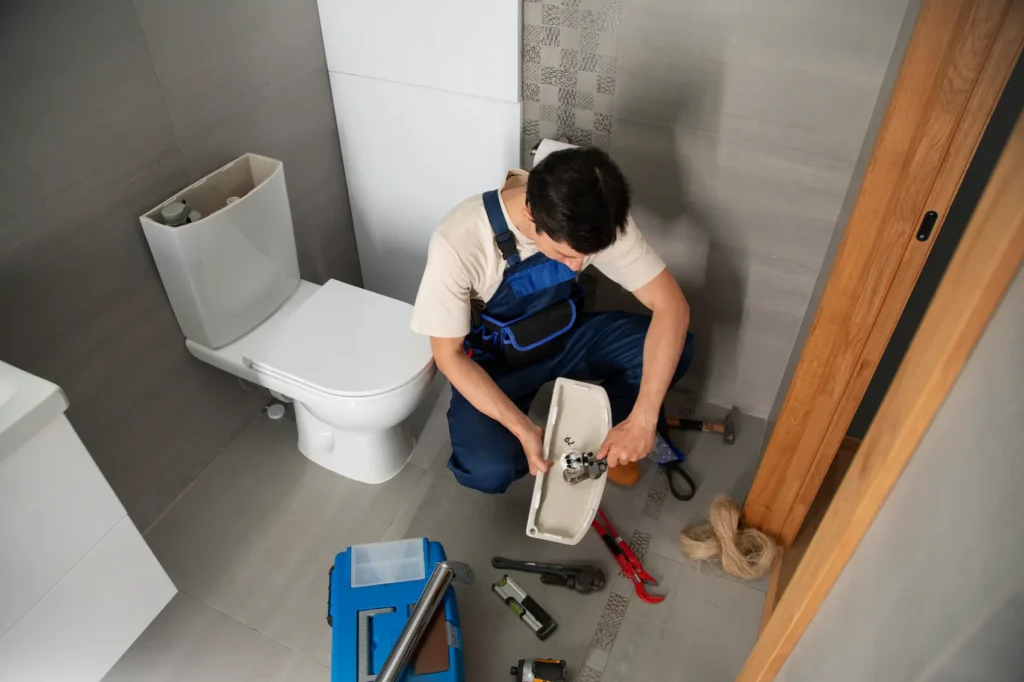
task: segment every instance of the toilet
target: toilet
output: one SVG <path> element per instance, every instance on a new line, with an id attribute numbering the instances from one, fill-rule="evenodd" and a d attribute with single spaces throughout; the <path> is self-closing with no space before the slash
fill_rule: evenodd
<path id="1" fill-rule="evenodd" d="M 189 352 L 199 360 L 259 385 L 295 405 L 299 451 L 316 463 L 349 479 L 378 484 L 395 476 L 409 460 L 415 441 L 402 425 L 423 398 L 435 371 L 428 339 L 410 331 L 412 305 L 331 279 L 322 286 L 300 279 L 283 165 L 274 159 L 248 153 L 175 195 L 139 218 Z M 195 219 L 176 226 L 166 224 L 161 209 L 183 201 Z"/>

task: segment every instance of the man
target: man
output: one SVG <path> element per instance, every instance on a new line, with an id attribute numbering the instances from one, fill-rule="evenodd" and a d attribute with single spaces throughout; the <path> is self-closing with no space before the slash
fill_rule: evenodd
<path id="1" fill-rule="evenodd" d="M 490 493 L 502 493 L 517 478 L 549 469 L 543 453 L 543 432 L 526 414 L 540 386 L 559 377 L 601 382 L 610 397 L 614 423 L 597 456 L 607 459 L 610 481 L 629 485 L 639 477 L 636 461 L 648 454 L 654 445 L 667 389 L 684 373 L 692 356 L 688 304 L 678 284 L 629 218 L 630 191 L 622 172 L 602 150 L 587 148 L 562 150 L 549 155 L 530 172 L 510 170 L 501 189 L 470 198 L 453 209 L 433 234 L 412 320 L 412 330 L 430 336 L 434 360 L 453 387 L 448 419 L 453 450 L 448 466 L 462 485 Z M 590 264 L 635 295 L 653 314 L 649 316 L 620 312 L 582 313 L 582 294 L 577 275 Z"/>

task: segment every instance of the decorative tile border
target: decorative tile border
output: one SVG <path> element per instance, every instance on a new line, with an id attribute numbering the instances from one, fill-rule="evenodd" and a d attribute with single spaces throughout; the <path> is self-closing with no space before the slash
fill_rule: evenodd
<path id="1" fill-rule="evenodd" d="M 669 484 L 666 472 L 663 467 L 659 466 L 656 471 L 653 483 L 646 499 L 644 508 L 642 512 L 642 516 L 653 519 L 658 519 L 663 506 L 669 492 Z"/>
<path id="2" fill-rule="evenodd" d="M 617 637 L 630 602 L 629 598 L 613 592 L 609 596 L 608 600 L 602 613 L 591 643 L 591 647 L 606 652 L 611 652 L 612 648 Z"/>
<path id="3" fill-rule="evenodd" d="M 524 0 L 523 57 L 523 89 L 524 111 L 522 137 L 524 166 L 530 166 L 529 150 L 542 138 L 565 139 L 574 144 L 607 147 L 610 141 L 612 112 L 616 78 L 619 27 L 621 22 L 622 0 Z"/>
<path id="4" fill-rule="evenodd" d="M 650 547 L 652 537 L 650 534 L 639 530 L 634 530 L 629 543 L 630 546 L 637 558 L 642 564 Z"/>

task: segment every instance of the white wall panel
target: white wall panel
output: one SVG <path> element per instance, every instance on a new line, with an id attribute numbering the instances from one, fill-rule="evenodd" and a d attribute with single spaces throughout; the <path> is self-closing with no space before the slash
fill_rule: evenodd
<path id="1" fill-rule="evenodd" d="M 363 76 L 513 102 L 519 101 L 520 43 L 520 0 L 449 0 L 430 2 L 419 0 L 318 0 L 328 68 L 332 72 Z"/>
<path id="2" fill-rule="evenodd" d="M 412 303 L 422 275 L 429 237 L 445 214 L 465 198 L 499 186 L 507 169 L 519 166 L 520 104 L 457 94 L 333 72 L 330 77 L 364 283 L 367 289 Z"/>

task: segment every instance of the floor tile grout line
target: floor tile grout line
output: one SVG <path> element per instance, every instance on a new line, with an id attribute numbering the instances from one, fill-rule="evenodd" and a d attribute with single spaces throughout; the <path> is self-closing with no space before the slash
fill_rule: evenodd
<path id="1" fill-rule="evenodd" d="M 413 493 L 399 508 L 394 516 L 378 539 L 380 541 L 387 537 L 391 530 L 395 525 L 409 506 L 413 504 L 418 506 L 422 504 L 427 495 L 425 494 L 423 499 L 416 497 L 415 493 L 419 490 L 421 486 L 425 486 L 429 489 L 441 478 L 433 472 L 427 469 L 414 488 Z"/>
<path id="2" fill-rule="evenodd" d="M 180 493 L 175 498 L 140 534 L 145 537 L 187 494 L 220 458 L 224 455 L 239 436 L 256 422 L 264 412 L 264 408 L 260 408 L 258 412 L 233 434 L 225 446 L 203 467 Z"/>
<path id="3" fill-rule="evenodd" d="M 200 597 L 186 590 L 179 588 L 179 592 L 195 600 L 201 604 L 223 615 L 266 638 L 271 641 L 284 647 L 300 655 L 321 667 L 330 670 L 330 667 L 325 665 L 309 655 L 277 639 L 271 635 L 259 629 L 228 613 L 214 605 L 209 603 Z"/>

